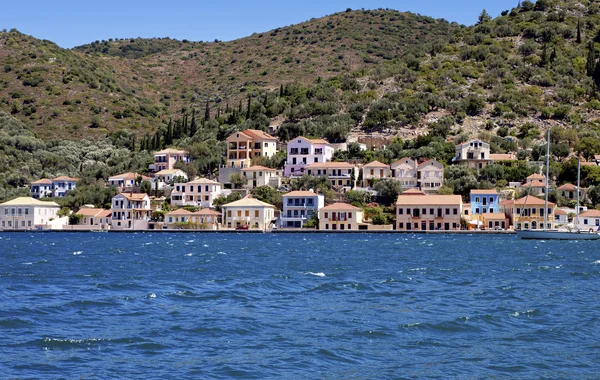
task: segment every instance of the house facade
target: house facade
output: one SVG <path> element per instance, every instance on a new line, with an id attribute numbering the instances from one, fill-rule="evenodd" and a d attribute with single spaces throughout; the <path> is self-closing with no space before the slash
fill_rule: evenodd
<path id="1" fill-rule="evenodd" d="M 364 165 L 361 169 L 362 171 L 362 182 L 364 187 L 369 187 L 377 180 L 382 180 L 387 179 L 391 177 L 391 170 L 389 165 L 382 163 L 378 161 L 374 161 Z"/>
<path id="2" fill-rule="evenodd" d="M 363 223 L 364 213 L 362 209 L 346 203 L 334 203 L 334 204 L 321 208 L 318 213 L 319 217 L 319 230 L 330 231 L 353 231 L 359 229 L 359 225 Z"/>
<path id="3" fill-rule="evenodd" d="M 190 215 L 190 220 L 195 225 L 197 229 L 216 230 L 220 228 L 222 218 L 222 214 L 216 211 L 206 208 L 195 212 Z"/>
<path id="4" fill-rule="evenodd" d="M 582 230 L 587 230 L 600 231 L 600 210 L 589 210 L 583 212 L 579 214 L 578 223 L 578 228 Z"/>
<path id="5" fill-rule="evenodd" d="M 399 195 L 396 204 L 396 229 L 400 231 L 421 231 L 444 230 L 461 230 L 462 199 L 460 195 L 426 195 L 424 192 L 416 190 L 409 190 Z"/>
<path id="6" fill-rule="evenodd" d="M 164 170 L 169 170 L 174 169 L 175 162 L 182 162 L 186 163 L 186 164 L 190 162 L 189 156 L 187 152 L 183 150 L 173 149 L 165 149 L 154 153 L 154 164 L 150 166 L 150 170 L 157 172 Z"/>
<path id="7" fill-rule="evenodd" d="M 321 163 L 331 161 L 334 153 L 334 148 L 326 141 L 322 139 L 309 139 L 301 136 L 287 142 L 287 159 L 285 164 L 284 173 L 284 177 L 297 177 L 305 174 L 305 167 L 310 164 L 315 163 Z"/>
<path id="8" fill-rule="evenodd" d="M 170 187 L 171 182 L 177 179 L 187 181 L 189 176 L 183 171 L 179 169 L 166 169 L 155 173 L 154 179 L 155 185 L 158 185 L 158 189 L 162 190 Z"/>
<path id="9" fill-rule="evenodd" d="M 148 229 L 148 225 L 152 212 L 149 196 L 144 193 L 130 193 L 121 193 L 112 198 L 111 207 L 111 228 L 117 230 L 143 230 Z"/>
<path id="10" fill-rule="evenodd" d="M 317 163 L 311 164 L 306 167 L 307 174 L 317 177 L 322 177 L 326 176 L 331 183 L 333 188 L 336 190 L 342 190 L 346 191 L 355 188 L 358 171 L 355 165 L 345 162 L 327 162 L 325 163 Z"/>
<path id="11" fill-rule="evenodd" d="M 415 188 L 418 187 L 417 170 L 417 162 L 411 158 L 406 157 L 401 159 L 394 162 L 390 165 L 391 169 L 391 175 L 394 180 L 400 181 L 403 189 Z"/>
<path id="12" fill-rule="evenodd" d="M 487 143 L 480 140 L 471 140 L 455 146 L 455 157 L 453 158 L 453 162 L 465 165 L 473 169 L 481 169 L 488 165 L 491 161 L 490 156 L 490 145 Z"/>
<path id="13" fill-rule="evenodd" d="M 149 181 L 153 180 L 149 177 L 145 176 L 135 173 L 127 172 L 129 173 L 124 173 L 109 177 L 108 180 L 108 185 L 117 187 L 121 191 L 128 190 L 126 189 L 131 189 L 136 186 L 140 184 L 140 183 L 145 180 Z"/>
<path id="14" fill-rule="evenodd" d="M 105 230 L 111 228 L 111 211 L 100 208 L 82 207 L 75 213 L 81 216 L 78 222 L 73 229 L 90 230 Z"/>
<path id="15" fill-rule="evenodd" d="M 47 197 L 53 197 L 52 184 L 52 180 L 44 178 L 39 180 L 38 180 L 31 183 L 31 188 L 30 190 L 32 198 L 37 199 Z"/>
<path id="16" fill-rule="evenodd" d="M 32 197 L 36 199 L 47 197 L 64 197 L 67 192 L 75 189 L 79 180 L 78 178 L 73 178 L 66 176 L 60 176 L 53 179 L 48 179 L 44 178 L 37 181 L 32 182 L 30 192 Z"/>
<path id="17" fill-rule="evenodd" d="M 324 207 L 324 196 L 321 194 L 317 194 L 311 191 L 293 191 L 283 195 L 283 210 L 279 219 L 279 228 L 301 228 L 314 216 L 318 216 L 318 211 Z"/>
<path id="18" fill-rule="evenodd" d="M 568 183 L 561 186 L 557 189 L 560 196 L 570 200 L 574 200 L 577 199 L 577 186 L 576 186 L 572 184 Z M 580 188 L 579 191 L 579 198 L 582 202 L 583 201 L 584 193 L 584 189 Z"/>
<path id="19" fill-rule="evenodd" d="M 441 163 L 434 159 L 425 161 L 417 166 L 417 178 L 418 186 L 423 192 L 428 193 L 437 193 L 439 189 L 443 184 L 444 180 L 444 167 Z"/>
<path id="20" fill-rule="evenodd" d="M 499 211 L 499 196 L 498 192 L 494 189 L 473 189 L 470 194 L 471 210 L 471 215 L 479 215 L 487 213 L 494 213 Z"/>
<path id="21" fill-rule="evenodd" d="M 173 186 L 173 190 L 171 193 L 171 204 L 175 206 L 195 206 L 205 208 L 212 208 L 214 199 L 216 199 L 221 194 L 223 186 L 221 183 L 205 178 L 200 178 L 193 181 L 185 183 L 175 183 Z"/>
<path id="22" fill-rule="evenodd" d="M 553 228 L 555 217 L 554 213 L 555 203 L 549 202 L 546 210 L 544 200 L 530 195 L 514 200 L 508 200 L 500 202 L 500 207 L 508 218 L 512 226 L 516 229 L 549 229 Z M 547 224 L 545 224 L 546 214 L 547 216 Z"/>
<path id="23" fill-rule="evenodd" d="M 223 226 L 229 229 L 238 229 L 242 230 L 249 229 L 262 231 L 266 231 L 270 229 L 274 220 L 275 214 L 275 207 L 269 204 L 253 198 L 245 198 L 222 206 L 222 214 Z"/>
<path id="24" fill-rule="evenodd" d="M 275 155 L 277 151 L 277 138 L 274 137 L 262 131 L 248 129 L 242 132 L 237 132 L 231 135 L 226 139 L 227 145 L 227 166 L 235 168 L 246 168 L 251 166 L 252 157 L 271 157 Z"/>
<path id="25" fill-rule="evenodd" d="M 61 207 L 56 202 L 46 202 L 36 199 L 28 197 L 20 197 L 0 204 L 0 230 L 6 231 L 13 230 L 30 230 L 36 228 L 46 227 L 49 223 L 58 218 L 57 214 Z"/>
<path id="26" fill-rule="evenodd" d="M 247 188 L 252 189 L 256 187 L 265 186 L 269 186 L 277 188 L 281 185 L 281 178 L 278 171 L 275 169 L 269 168 L 262 166 L 257 165 L 241 169 L 241 173 L 247 180 Z"/>

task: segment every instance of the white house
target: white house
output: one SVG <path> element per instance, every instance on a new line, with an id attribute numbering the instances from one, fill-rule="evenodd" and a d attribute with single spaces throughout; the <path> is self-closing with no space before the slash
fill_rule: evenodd
<path id="1" fill-rule="evenodd" d="M 111 224 L 111 211 L 99 208 L 83 207 L 75 213 L 81 216 L 78 223 L 74 226 L 71 227 L 71 229 L 83 230 L 93 230 L 100 229 L 105 230 L 110 228 Z"/>
<path id="2" fill-rule="evenodd" d="M 185 183 L 175 183 L 171 195 L 171 204 L 179 207 L 186 206 L 199 206 L 205 208 L 211 208 L 213 205 L 213 201 L 221 194 L 223 186 L 221 183 L 205 178 L 200 178 L 193 181 Z"/>
<path id="3" fill-rule="evenodd" d="M 596 230 L 600 230 L 600 210 L 590 210 L 579 213 L 578 226 L 580 229 L 584 230 L 588 229 L 596 231 Z"/>
<path id="4" fill-rule="evenodd" d="M 185 163 L 189 163 L 190 161 L 188 152 L 183 150 L 168 148 L 154 153 L 154 164 L 150 164 L 149 170 L 157 171 L 168 170 L 173 169 L 176 162 L 180 161 Z"/>
<path id="5" fill-rule="evenodd" d="M 57 214 L 61 207 L 55 202 L 46 202 L 28 197 L 20 197 L 10 201 L 0 204 L 0 230 L 28 230 L 36 228 L 47 228 L 51 221 L 58 219 Z"/>
<path id="6" fill-rule="evenodd" d="M 470 168 L 477 169 L 481 169 L 491 162 L 490 153 L 490 145 L 487 143 L 480 140 L 471 140 L 457 145 L 455 149 L 456 153 L 453 162 L 466 165 Z"/>
<path id="7" fill-rule="evenodd" d="M 415 188 L 418 186 L 417 175 L 417 162 L 411 158 L 406 157 L 401 159 L 394 162 L 390 165 L 392 173 L 392 178 L 399 181 L 402 185 L 403 189 Z"/>
<path id="8" fill-rule="evenodd" d="M 53 179 L 42 179 L 32 182 L 31 187 L 31 196 L 36 199 L 44 197 L 64 197 L 67 192 L 75 189 L 79 180 L 78 178 L 73 178 L 66 176 L 60 176 Z"/>
<path id="9" fill-rule="evenodd" d="M 31 187 L 30 191 L 33 198 L 37 199 L 47 197 L 52 197 L 53 193 L 52 188 L 52 180 L 45 178 L 38 180 L 31 183 Z"/>
<path id="10" fill-rule="evenodd" d="M 246 177 L 248 181 L 246 186 L 251 189 L 256 187 L 265 186 L 269 186 L 277 188 L 281 185 L 281 178 L 277 170 L 269 168 L 262 166 L 257 165 L 241 169 L 242 175 Z"/>
<path id="11" fill-rule="evenodd" d="M 346 191 L 355 188 L 358 171 L 355 165 L 345 162 L 328 162 L 324 163 L 315 163 L 311 164 L 306 167 L 307 174 L 318 177 L 322 177 L 327 176 L 328 180 L 331 182 L 333 189 Z"/>
<path id="12" fill-rule="evenodd" d="M 183 171 L 179 169 L 165 169 L 155 173 L 154 181 L 158 186 L 159 190 L 165 189 L 168 185 L 169 186 L 172 181 L 177 178 L 182 178 L 187 182 L 188 178 L 187 174 Z"/>
<path id="13" fill-rule="evenodd" d="M 283 195 L 283 210 L 279 219 L 279 226 L 282 228 L 302 228 L 305 223 L 314 216 L 318 216 L 318 212 L 324 205 L 324 195 L 315 193 L 311 191 L 293 191 Z"/>
<path id="14" fill-rule="evenodd" d="M 124 173 L 109 177 L 108 180 L 108 184 L 111 186 L 116 186 L 122 191 L 133 188 L 137 184 L 141 183 L 141 181 L 148 180 L 148 181 L 153 180 L 149 177 L 145 176 L 135 173 L 127 172 L 129 173 Z"/>
<path id="15" fill-rule="evenodd" d="M 321 163 L 331 161 L 334 153 L 334 148 L 326 141 L 322 139 L 308 139 L 300 135 L 287 143 L 287 158 L 284 171 L 284 176 L 289 177 L 297 177 L 305 174 L 305 167 L 310 164 L 315 163 Z"/>
<path id="16" fill-rule="evenodd" d="M 374 180 L 379 180 L 388 179 L 391 174 L 391 170 L 389 165 L 382 163 L 378 161 L 373 161 L 363 166 L 362 169 L 363 176 L 362 179 L 364 187 L 372 186 Z"/>
<path id="17" fill-rule="evenodd" d="M 433 160 L 428 160 L 418 165 L 417 168 L 418 185 L 421 190 L 426 193 L 436 193 L 443 184 L 444 180 L 444 165 L 437 161 L 432 159 Z"/>
<path id="18" fill-rule="evenodd" d="M 111 222 L 112 229 L 119 230 L 127 229 L 132 230 L 143 230 L 148 229 L 148 225 L 152 212 L 150 203 L 150 199 L 146 193 L 133 193 L 130 192 L 126 193 L 121 193 L 112 198 L 111 213 L 112 211 Z"/>

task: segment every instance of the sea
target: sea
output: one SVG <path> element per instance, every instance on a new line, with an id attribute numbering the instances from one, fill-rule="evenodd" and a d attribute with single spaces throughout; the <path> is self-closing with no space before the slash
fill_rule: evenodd
<path id="1" fill-rule="evenodd" d="M 591 241 L 523 241 L 512 235 L 313 234 L 191 233 L 0 233 L 0 379 L 449 379 L 600 379 L 600 243 Z"/>

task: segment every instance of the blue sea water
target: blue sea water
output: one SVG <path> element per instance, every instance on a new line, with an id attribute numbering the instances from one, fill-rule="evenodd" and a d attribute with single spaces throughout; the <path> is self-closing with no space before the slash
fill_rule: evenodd
<path id="1" fill-rule="evenodd" d="M 382 234 L 184 234 L 4 233 L 0 237 L 0 378 L 130 379 L 263 378 L 289 379 L 458 378 L 519 378 L 594 379 L 600 377 L 600 245 L 596 242 L 560 242 L 522 241 L 513 236 L 473 236 Z"/>

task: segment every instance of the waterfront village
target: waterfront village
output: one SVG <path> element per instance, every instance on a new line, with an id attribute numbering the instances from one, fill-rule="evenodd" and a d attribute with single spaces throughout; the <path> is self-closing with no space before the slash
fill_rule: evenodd
<path id="1" fill-rule="evenodd" d="M 263 131 L 249 129 L 233 133 L 227 140 L 227 155 L 215 178 L 190 178 L 179 166 L 191 162 L 187 151 L 170 148 L 157 151 L 147 173 L 124 173 L 106 178 L 106 186 L 113 186 L 118 190 L 108 209 L 85 204 L 77 210 L 64 210 L 52 198 L 62 197 L 76 188 L 79 179 L 65 176 L 34 181 L 30 186 L 31 197 L 19 197 L 0 204 L 0 231 L 33 230 L 94 231 L 210 230 L 215 231 L 391 231 L 457 231 L 461 230 L 500 231 L 552 228 L 576 223 L 582 228 L 596 230 L 600 224 L 600 210 L 568 207 L 544 201 L 548 178 L 541 174 L 541 163 L 537 171 L 518 182 L 512 182 L 500 189 L 472 189 L 467 196 L 448 194 L 444 189 L 444 165 L 434 159 L 416 160 L 407 156 L 388 165 L 381 162 L 333 161 L 334 152 L 348 150 L 348 144 L 332 144 L 323 139 L 295 138 L 283 145 L 274 137 Z M 509 165 L 516 160 L 515 154 L 490 154 L 490 144 L 476 138 L 456 145 L 452 165 L 462 165 L 475 170 L 483 170 L 487 165 L 498 163 Z M 586 189 L 566 182 L 558 187 L 553 183 L 555 193 L 572 206 L 575 199 L 586 200 Z M 273 157 L 280 149 L 288 152 L 284 167 L 278 169 L 252 164 L 257 157 Z M 253 190 L 261 188 L 280 195 L 280 204 L 271 204 L 260 199 Z M 303 179 L 307 187 L 316 183 L 326 184 L 329 191 L 326 196 L 317 187 L 291 190 L 290 181 Z M 582 163 L 583 167 L 600 165 L 600 155 Z M 394 198 L 387 202 L 388 215 L 382 214 L 379 202 L 385 204 L 391 193 Z M 361 150 L 367 150 L 365 144 L 357 144 Z"/>

